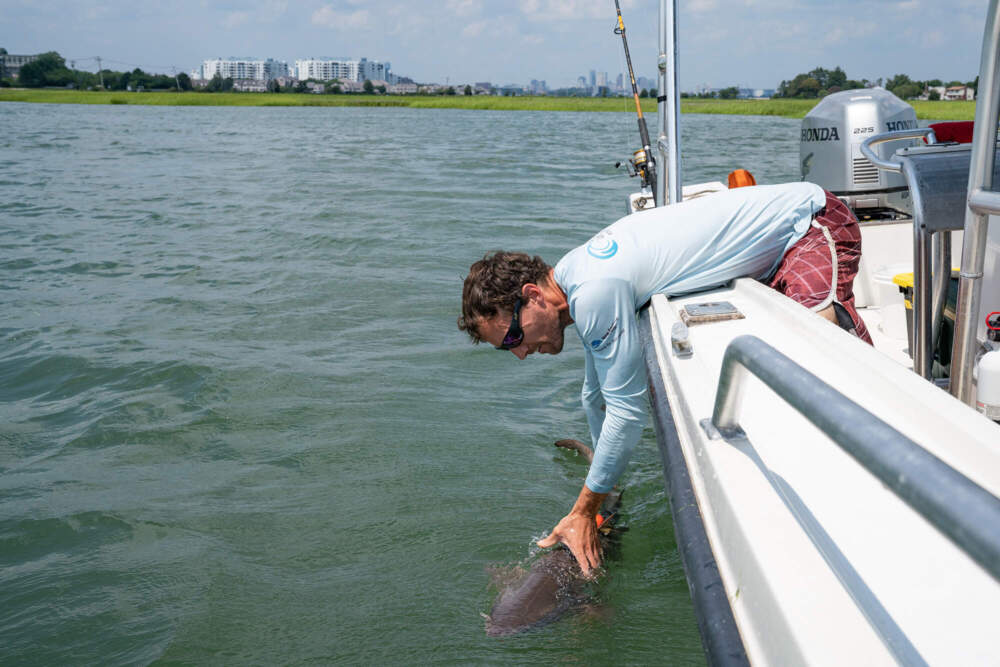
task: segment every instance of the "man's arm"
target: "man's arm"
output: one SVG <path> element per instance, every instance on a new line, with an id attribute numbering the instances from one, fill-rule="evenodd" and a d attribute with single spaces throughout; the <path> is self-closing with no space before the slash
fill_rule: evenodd
<path id="1" fill-rule="evenodd" d="M 606 410 L 598 439 L 595 443 L 594 457 L 585 485 L 595 493 L 608 493 L 620 477 L 640 437 L 646 421 L 647 403 L 646 395 L 647 381 L 631 285 L 621 280 L 601 281 L 599 289 L 579 290 L 576 323 L 587 348 L 587 356 L 593 359 L 593 367 L 599 383 Z"/>
<path id="2" fill-rule="evenodd" d="M 549 537 L 539 542 L 539 546 L 548 547 L 560 541 L 568 546 L 585 574 L 600 563 L 600 550 L 594 518 L 607 494 L 618 480 L 641 434 L 646 414 L 646 374 L 638 333 L 631 285 L 621 280 L 609 280 L 586 286 L 592 288 L 577 290 L 575 321 L 586 348 L 587 364 L 584 393 L 586 399 L 588 379 L 596 375 L 606 410 L 595 445 L 594 458 L 585 484 L 571 512 L 559 522 Z M 588 411 L 588 422 L 593 424 Z"/>

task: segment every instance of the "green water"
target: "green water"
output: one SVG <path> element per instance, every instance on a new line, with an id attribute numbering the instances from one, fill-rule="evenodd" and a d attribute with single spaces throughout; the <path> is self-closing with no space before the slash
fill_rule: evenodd
<path id="1" fill-rule="evenodd" d="M 486 638 L 481 617 L 493 600 L 489 571 L 529 561 L 535 540 L 569 510 L 586 472 L 582 464 L 550 443 L 589 432 L 578 404 L 583 358 L 570 331 L 563 355 L 524 361 L 470 343 L 455 327 L 463 275 L 485 251 L 502 247 L 539 253 L 550 263 L 619 216 L 634 182 L 613 167 L 635 147 L 634 118 L 621 114 L 384 109 L 98 107 L 0 104 L 0 494 L 0 660 L 1 664 L 539 664 L 704 664 L 703 653 L 674 537 L 651 425 L 624 479 L 626 532 L 587 608 L 534 632 L 502 639 Z M 756 117 L 684 116 L 685 182 L 723 179 L 732 168 L 747 167 L 764 183 L 797 178 L 797 121 Z"/>

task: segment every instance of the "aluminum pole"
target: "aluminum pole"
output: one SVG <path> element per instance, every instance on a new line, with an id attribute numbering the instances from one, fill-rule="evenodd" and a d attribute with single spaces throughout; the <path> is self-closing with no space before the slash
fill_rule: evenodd
<path id="1" fill-rule="evenodd" d="M 977 334 L 989 213 L 973 209 L 970 201 L 966 211 L 963 241 L 963 246 L 952 358 L 951 392 L 956 398 L 973 407 L 975 399 L 972 388 L 973 367 L 977 350 Z M 1000 24 L 997 14 L 997 0 L 991 0 L 986 19 L 982 50 L 968 190 L 969 200 L 979 191 L 992 189 L 998 121 L 1000 114 Z"/>
<path id="2" fill-rule="evenodd" d="M 677 83 L 678 57 L 676 10 L 676 0 L 661 0 L 659 12 L 660 31 L 658 64 L 659 78 L 658 104 L 659 132 L 657 146 L 660 157 L 660 166 L 657 179 L 658 201 L 664 204 L 671 204 L 680 202 L 682 198 L 682 183 L 680 165 L 680 136 L 679 132 L 680 100 Z"/>

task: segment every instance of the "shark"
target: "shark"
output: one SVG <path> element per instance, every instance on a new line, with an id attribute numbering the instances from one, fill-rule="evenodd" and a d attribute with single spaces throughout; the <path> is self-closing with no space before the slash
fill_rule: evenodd
<path id="1" fill-rule="evenodd" d="M 505 636 L 519 633 L 551 623 L 570 611 L 588 603 L 587 585 L 591 580 L 584 577 L 574 556 L 565 546 L 559 545 L 537 558 L 524 574 L 500 591 L 488 615 L 484 614 L 487 636 Z M 611 538 L 622 494 L 616 487 L 605 500 L 598 518 L 598 533 L 603 549 Z M 586 445 L 574 439 L 562 439 L 553 444 L 558 447 L 576 451 L 590 464 L 593 458 L 593 451 Z"/>

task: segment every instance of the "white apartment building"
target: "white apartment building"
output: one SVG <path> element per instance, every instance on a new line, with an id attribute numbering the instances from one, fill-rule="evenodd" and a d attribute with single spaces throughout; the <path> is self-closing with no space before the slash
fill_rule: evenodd
<path id="1" fill-rule="evenodd" d="M 265 60 L 235 59 L 223 59 L 207 60 L 203 61 L 201 79 L 211 79 L 218 73 L 222 78 L 243 79 L 250 79 L 268 81 L 272 79 L 290 75 L 287 62 L 277 61 L 269 58 Z"/>
<path id="2" fill-rule="evenodd" d="M 369 61 L 365 57 L 358 60 L 324 58 L 318 59 L 296 60 L 295 65 L 296 76 L 300 80 L 314 79 L 326 81 L 336 79 L 346 82 L 348 81 L 361 82 L 365 80 L 383 80 L 392 83 L 394 78 L 390 73 L 390 62 Z"/>

